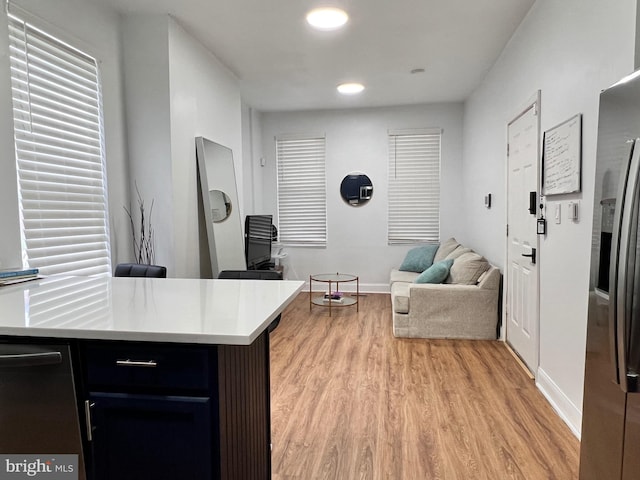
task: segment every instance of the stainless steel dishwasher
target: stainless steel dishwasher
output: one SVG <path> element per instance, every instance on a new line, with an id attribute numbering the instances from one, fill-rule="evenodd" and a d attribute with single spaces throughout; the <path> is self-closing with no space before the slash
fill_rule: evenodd
<path id="1" fill-rule="evenodd" d="M 69 345 L 53 345 L 0 343 L 0 454 L 47 455 L 78 454 L 78 479 L 86 479 L 82 451 L 82 444 Z"/>

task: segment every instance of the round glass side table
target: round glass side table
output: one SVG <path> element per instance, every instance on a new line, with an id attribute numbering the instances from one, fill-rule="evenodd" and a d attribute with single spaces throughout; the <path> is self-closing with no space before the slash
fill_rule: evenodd
<path id="1" fill-rule="evenodd" d="M 329 316 L 331 316 L 331 309 L 334 307 L 351 306 L 355 305 L 358 312 L 359 310 L 358 300 L 359 298 L 359 277 L 351 274 L 331 273 L 324 273 L 320 274 L 314 274 L 310 275 L 309 284 L 309 299 L 310 311 L 313 305 L 329 307 Z M 348 282 L 356 282 L 356 291 L 355 296 L 345 296 L 344 293 L 339 291 L 339 284 Z M 322 295 L 313 295 L 313 282 L 318 282 L 328 284 L 326 293 Z"/>

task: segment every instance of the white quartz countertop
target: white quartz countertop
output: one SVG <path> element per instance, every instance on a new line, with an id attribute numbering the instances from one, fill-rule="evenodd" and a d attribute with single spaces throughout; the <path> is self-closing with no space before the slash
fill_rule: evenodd
<path id="1" fill-rule="evenodd" d="M 302 281 L 221 280 L 137 278 L 51 277 L 0 288 L 0 335 L 111 340 L 240 345 L 250 345 L 299 293 L 303 286 Z"/>

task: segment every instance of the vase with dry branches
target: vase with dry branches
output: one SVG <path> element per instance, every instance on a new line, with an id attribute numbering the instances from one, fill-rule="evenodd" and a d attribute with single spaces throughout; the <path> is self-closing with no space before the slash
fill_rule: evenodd
<path id="1" fill-rule="evenodd" d="M 137 227 L 131 206 L 129 208 L 123 207 L 129 217 L 132 235 L 132 241 L 135 259 L 135 262 L 139 264 L 155 264 L 155 247 L 154 230 L 151 223 L 151 217 L 153 210 L 154 201 L 152 199 L 148 214 L 146 216 L 145 204 L 139 191 L 136 182 L 135 186 L 136 188 L 139 217 L 139 223 Z"/>

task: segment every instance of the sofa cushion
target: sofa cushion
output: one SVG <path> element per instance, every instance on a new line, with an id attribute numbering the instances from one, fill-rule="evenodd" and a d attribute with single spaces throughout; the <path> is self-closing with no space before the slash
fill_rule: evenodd
<path id="1" fill-rule="evenodd" d="M 488 261 L 480 255 L 474 252 L 468 252 L 455 259 L 450 269 L 446 283 L 449 283 L 465 285 L 475 285 L 480 277 L 489 267 Z"/>
<path id="2" fill-rule="evenodd" d="M 458 245 L 454 250 L 445 257 L 445 259 L 450 259 L 454 260 L 460 256 L 465 253 L 467 253 L 473 251 L 469 248 L 461 246 L 463 245 Z"/>
<path id="3" fill-rule="evenodd" d="M 395 282 L 392 286 L 391 292 L 393 301 L 393 308 L 396 313 L 406 314 L 409 313 L 409 283 L 399 282 Z"/>
<path id="4" fill-rule="evenodd" d="M 450 259 L 446 259 L 435 263 L 422 273 L 415 279 L 415 283 L 440 283 L 444 282 L 447 278 L 451 267 L 455 260 Z"/>
<path id="5" fill-rule="evenodd" d="M 438 244 L 433 244 L 413 248 L 407 253 L 399 269 L 399 270 L 420 273 L 426 270 L 433 264 L 433 260 L 437 250 L 438 250 L 439 246 Z"/>
<path id="6" fill-rule="evenodd" d="M 419 274 L 420 273 L 412 272 L 400 271 L 396 269 L 392 269 L 390 276 L 390 286 L 397 282 L 409 283 L 413 283 Z"/>
<path id="7" fill-rule="evenodd" d="M 438 262 L 443 260 L 459 246 L 459 244 L 455 238 L 450 238 L 441 244 L 436 253 L 433 260 L 434 263 Z"/>

